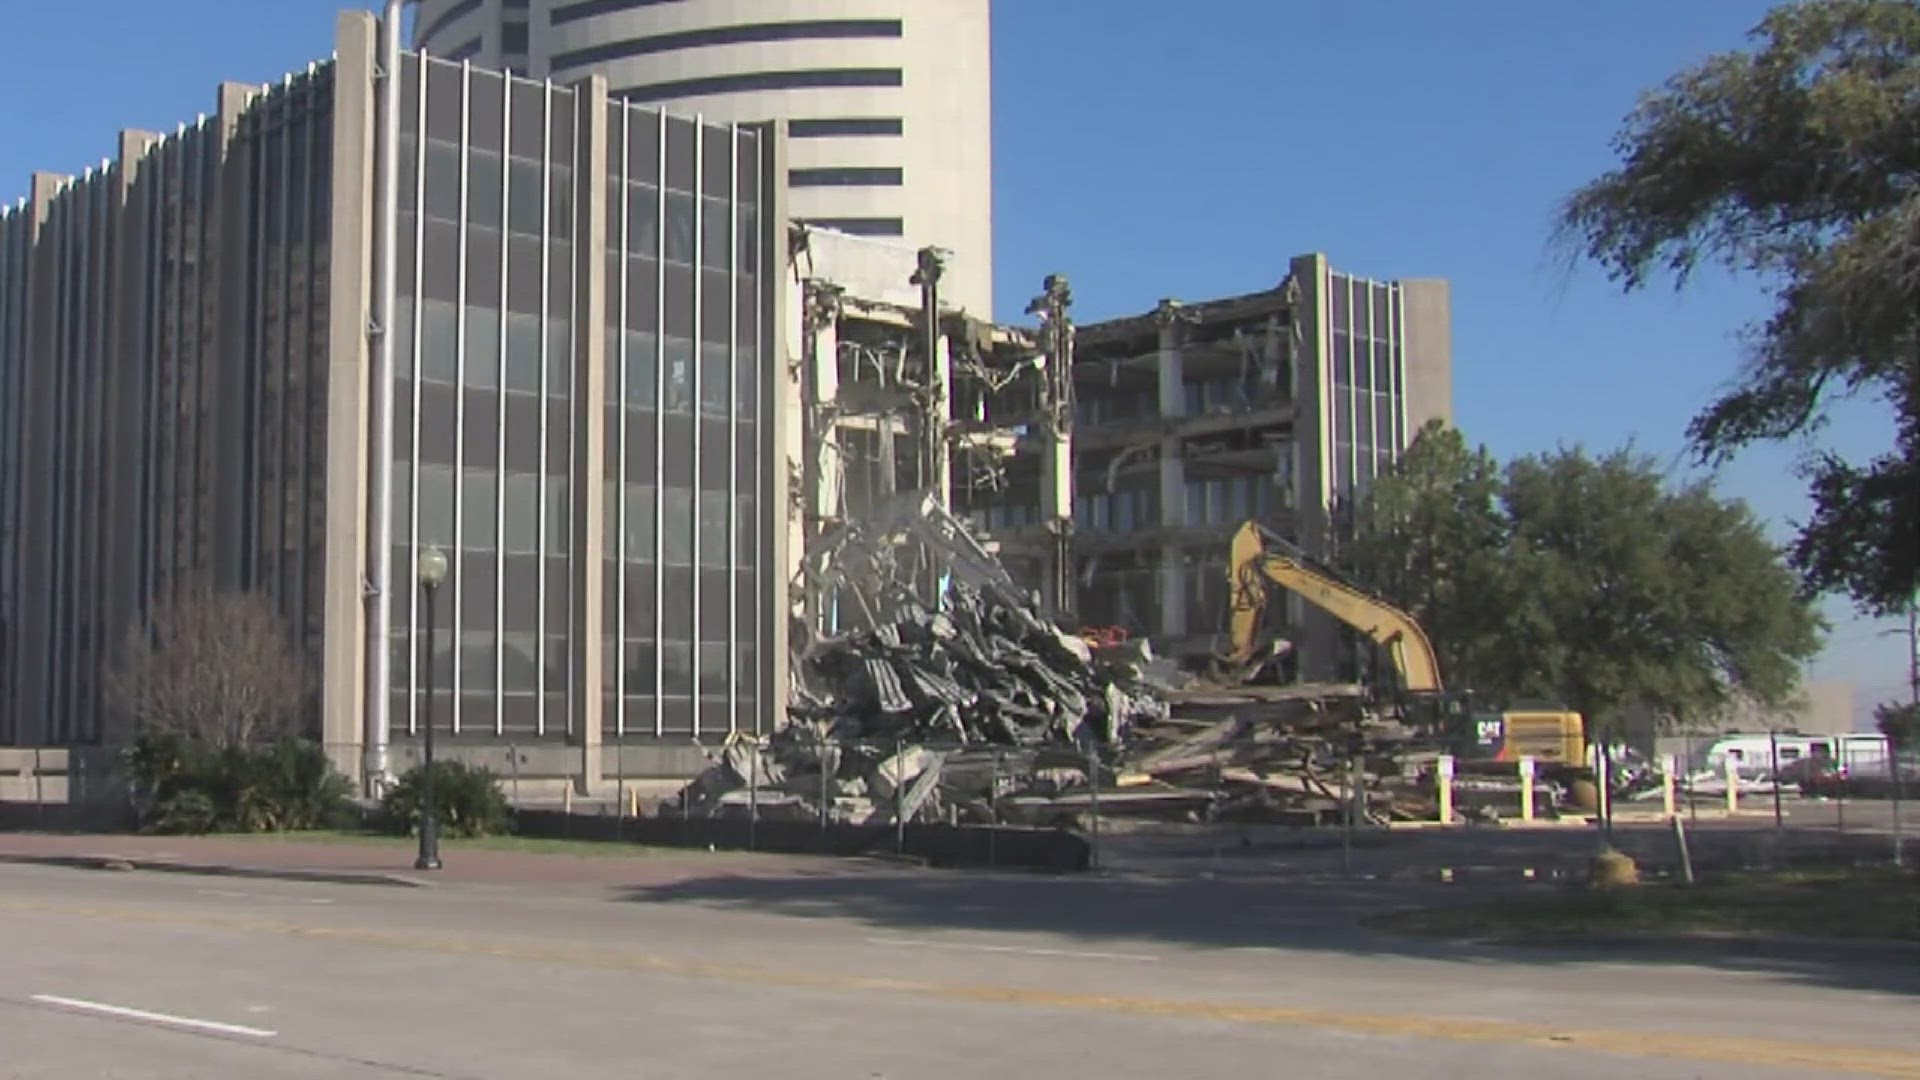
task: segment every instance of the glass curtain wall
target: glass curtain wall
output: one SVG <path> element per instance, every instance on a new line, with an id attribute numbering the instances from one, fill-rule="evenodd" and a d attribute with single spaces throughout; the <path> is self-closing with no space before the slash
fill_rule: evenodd
<path id="1" fill-rule="evenodd" d="M 407 54 L 402 69 L 398 302 L 396 309 L 392 713 L 395 733 L 419 732 L 422 673 L 417 664 L 426 615 L 417 584 L 418 554 L 435 545 L 449 556 L 450 574 L 437 599 L 436 687 L 446 710 L 436 721 L 465 737 L 562 738 L 574 733 L 569 686 L 572 461 L 575 428 L 574 365 L 576 94 L 570 89 Z"/>
<path id="2" fill-rule="evenodd" d="M 1333 461 L 1333 496 L 1342 503 L 1364 494 L 1378 475 L 1392 464 L 1411 433 L 1405 431 L 1402 287 L 1336 273 L 1330 275 Z"/>
<path id="3" fill-rule="evenodd" d="M 764 571 L 760 492 L 765 427 L 760 413 L 766 314 L 761 269 L 765 262 L 759 215 L 761 152 L 759 129 L 713 126 L 616 102 L 608 109 L 605 425 L 606 532 L 602 540 L 603 735 L 613 740 L 694 739 L 760 727 L 757 650 L 766 617 L 759 600 Z"/>

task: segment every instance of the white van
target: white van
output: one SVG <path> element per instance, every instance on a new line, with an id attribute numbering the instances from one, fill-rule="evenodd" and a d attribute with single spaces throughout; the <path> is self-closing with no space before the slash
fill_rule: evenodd
<path id="1" fill-rule="evenodd" d="M 1705 769 L 1716 775 L 1723 774 L 1730 759 L 1739 775 L 1751 778 L 1770 777 L 1775 769 L 1774 754 L 1778 753 L 1778 768 L 1784 772 L 1808 761 L 1820 761 L 1842 771 L 1858 770 L 1871 772 L 1885 769 L 1889 755 L 1887 738 L 1880 734 L 1856 734 L 1811 736 L 1793 733 L 1767 734 L 1730 733 L 1717 738 L 1709 747 L 1702 762 Z"/>

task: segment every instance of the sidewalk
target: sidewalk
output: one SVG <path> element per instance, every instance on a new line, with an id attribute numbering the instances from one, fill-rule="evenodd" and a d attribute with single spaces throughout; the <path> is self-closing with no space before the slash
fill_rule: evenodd
<path id="1" fill-rule="evenodd" d="M 608 846 L 606 854 L 571 854 L 476 850 L 451 841 L 443 844 L 441 872 L 414 871 L 415 846 L 409 841 L 302 841 L 297 839 L 178 836 L 0 833 L 0 863 L 30 863 L 157 870 L 414 887 L 437 883 L 586 889 L 648 887 L 712 877 L 750 878 L 837 877 L 873 874 L 879 867 L 870 862 L 788 855 Z"/>

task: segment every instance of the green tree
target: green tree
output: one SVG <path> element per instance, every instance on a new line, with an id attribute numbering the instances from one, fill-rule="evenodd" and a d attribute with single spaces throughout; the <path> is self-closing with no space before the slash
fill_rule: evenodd
<path id="1" fill-rule="evenodd" d="M 1471 448 L 1460 432 L 1435 419 L 1419 432 L 1391 474 L 1380 478 L 1355 508 L 1355 535 L 1343 559 L 1362 583 L 1399 604 L 1420 620 L 1440 657 L 1443 675 L 1449 682 L 1478 685 L 1507 684 L 1514 659 L 1509 642 L 1525 635 L 1528 609 L 1518 602 L 1507 547 L 1508 525 L 1501 506 L 1501 466 L 1485 448 Z"/>
<path id="2" fill-rule="evenodd" d="M 1920 746 L 1920 704 L 1887 702 L 1875 707 L 1875 718 L 1877 728 L 1897 750 L 1904 752 Z"/>
<path id="3" fill-rule="evenodd" d="M 1597 458 L 1577 448 L 1524 457 L 1498 470 L 1486 450 L 1470 451 L 1458 432 L 1430 426 L 1389 474 L 1378 480 L 1358 511 L 1353 566 L 1360 578 L 1417 615 L 1441 651 L 1449 684 L 1495 694 L 1559 699 L 1604 727 L 1636 705 L 1673 718 L 1717 715 L 1742 695 L 1773 704 L 1786 700 L 1797 687 L 1799 663 L 1817 650 L 1819 621 L 1778 553 L 1744 503 L 1721 500 L 1705 482 L 1670 489 L 1655 462 L 1623 449 Z"/>
<path id="4" fill-rule="evenodd" d="M 1703 264 L 1756 274 L 1774 291 L 1774 312 L 1752 332 L 1749 361 L 1738 382 L 1694 419 L 1688 434 L 1703 460 L 1717 463 L 1748 444 L 1817 434 L 1835 398 L 1860 395 L 1886 401 L 1896 417 L 1894 447 L 1864 465 L 1821 452 L 1804 463 L 1815 507 L 1791 551 L 1791 561 L 1811 589 L 1848 593 L 1862 609 L 1883 614 L 1903 609 L 1920 587 L 1920 4 L 1912 0 L 1806 0 L 1773 9 L 1752 33 L 1752 49 L 1712 56 L 1644 97 L 1614 140 L 1621 164 L 1571 195 L 1561 210 L 1558 237 L 1575 259 L 1592 259 L 1631 292 L 1670 272 L 1681 286 Z"/>

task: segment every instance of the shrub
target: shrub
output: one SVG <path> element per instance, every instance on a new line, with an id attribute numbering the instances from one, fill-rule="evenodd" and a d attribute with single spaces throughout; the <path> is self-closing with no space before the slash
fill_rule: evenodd
<path id="1" fill-rule="evenodd" d="M 442 836 L 472 838 L 507 832 L 510 824 L 510 808 L 494 774 L 488 769 L 454 761 L 437 761 L 432 765 L 439 830 Z M 406 771 L 383 798 L 382 816 L 389 831 L 410 834 L 418 832 L 427 766 L 420 765 Z"/>
<path id="2" fill-rule="evenodd" d="M 334 770 L 320 745 L 291 737 L 256 747 L 234 746 L 218 748 L 173 733 L 149 733 L 137 739 L 126 755 L 143 831 L 172 833 L 263 832 L 309 829 L 339 825 L 354 818 L 351 782 Z"/>

